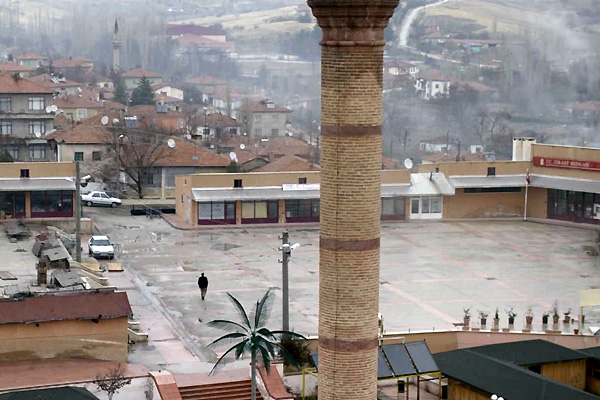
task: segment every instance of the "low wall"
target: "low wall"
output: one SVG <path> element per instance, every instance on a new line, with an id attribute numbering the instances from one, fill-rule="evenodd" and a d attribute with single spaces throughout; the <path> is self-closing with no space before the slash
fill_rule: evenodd
<path id="1" fill-rule="evenodd" d="M 24 220 L 26 224 L 28 223 L 41 225 L 48 226 L 53 226 L 58 228 L 68 233 L 75 233 L 75 218 L 29 218 Z M 88 218 L 81 218 L 81 233 L 87 235 L 91 235 L 95 234 L 95 225 L 92 219 Z"/>

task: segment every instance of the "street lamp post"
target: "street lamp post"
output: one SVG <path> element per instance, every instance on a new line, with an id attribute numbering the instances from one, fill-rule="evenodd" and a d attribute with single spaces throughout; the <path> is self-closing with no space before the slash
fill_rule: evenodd
<path id="1" fill-rule="evenodd" d="M 282 245 L 280 249 L 282 252 L 282 260 L 279 261 L 282 263 L 282 330 L 289 331 L 289 288 L 288 269 L 289 259 L 291 256 L 291 252 L 300 246 L 300 244 L 296 243 L 292 245 L 289 244 L 289 233 L 286 229 L 280 238 L 282 241 Z"/>
<path id="2" fill-rule="evenodd" d="M 204 112 L 204 128 L 203 133 L 205 142 L 208 142 L 208 138 L 209 136 L 207 130 L 208 132 L 207 119 L 207 107 L 205 107 L 203 108 Z"/>
<path id="3" fill-rule="evenodd" d="M 116 145 L 117 161 L 118 166 L 117 170 L 116 185 L 116 187 L 117 192 L 120 196 L 121 192 L 120 182 L 121 168 L 121 163 L 120 150 L 121 140 L 125 138 L 125 134 L 122 134 L 118 136 Z"/>

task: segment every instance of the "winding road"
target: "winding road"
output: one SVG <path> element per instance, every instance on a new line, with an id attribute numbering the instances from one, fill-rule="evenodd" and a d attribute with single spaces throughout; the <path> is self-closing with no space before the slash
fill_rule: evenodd
<path id="1" fill-rule="evenodd" d="M 434 7 L 448 2 L 451 0 L 441 0 L 434 3 L 432 3 L 412 9 L 408 13 L 401 23 L 399 33 L 399 46 L 406 48 L 413 48 L 408 45 L 408 39 L 411 25 L 417 17 L 418 13 L 427 8 Z"/>

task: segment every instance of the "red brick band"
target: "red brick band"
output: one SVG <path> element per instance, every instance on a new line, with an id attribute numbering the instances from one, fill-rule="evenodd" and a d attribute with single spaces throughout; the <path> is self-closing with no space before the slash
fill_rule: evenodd
<path id="1" fill-rule="evenodd" d="M 387 41 L 383 40 L 362 41 L 358 40 L 354 41 L 344 40 L 323 40 L 318 43 L 322 46 L 329 47 L 349 47 L 353 46 L 358 47 L 358 46 L 369 47 L 384 47 Z"/>
<path id="2" fill-rule="evenodd" d="M 380 248 L 380 238 L 363 240 L 342 240 L 330 238 L 326 238 L 320 237 L 320 248 L 336 251 L 360 251 L 375 250 Z"/>
<path id="3" fill-rule="evenodd" d="M 365 339 L 350 341 L 329 338 L 320 336 L 318 342 L 320 347 L 328 350 L 337 351 L 349 351 L 372 350 L 378 347 L 379 341 L 377 337 L 370 339 Z"/>
<path id="4" fill-rule="evenodd" d="M 369 136 L 375 136 L 382 135 L 382 125 L 368 126 L 342 125 L 321 125 L 321 135 L 326 136 L 362 137 Z"/>

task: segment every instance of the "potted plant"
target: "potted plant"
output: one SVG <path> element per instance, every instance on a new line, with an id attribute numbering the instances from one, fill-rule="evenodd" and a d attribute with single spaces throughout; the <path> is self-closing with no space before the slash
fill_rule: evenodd
<path id="1" fill-rule="evenodd" d="M 544 311 L 543 315 L 542 316 L 542 323 L 545 325 L 549 324 L 548 323 L 550 313 L 548 311 Z"/>
<path id="2" fill-rule="evenodd" d="M 514 311 L 512 307 L 511 309 L 506 311 L 507 312 L 508 320 L 509 325 L 514 325 L 514 322 L 515 318 L 517 315 Z"/>
<path id="3" fill-rule="evenodd" d="M 481 327 L 485 327 L 487 322 L 487 318 L 489 314 L 487 311 L 483 311 L 479 310 L 478 312 L 481 324 Z"/>
<path id="4" fill-rule="evenodd" d="M 552 311 L 553 315 L 553 324 L 558 324 L 559 320 L 558 305 L 558 303 L 556 299 L 553 305 Z"/>
<path id="5" fill-rule="evenodd" d="M 526 325 L 531 325 L 533 320 L 534 313 L 533 312 L 532 307 L 531 305 L 527 307 L 527 308 L 525 316 L 526 321 Z"/>
<path id="6" fill-rule="evenodd" d="M 499 316 L 499 312 L 498 308 L 496 308 L 494 316 L 493 325 L 494 323 L 493 329 L 499 329 L 499 323 L 500 319 Z"/>
<path id="7" fill-rule="evenodd" d="M 568 324 L 569 324 L 571 319 L 570 315 L 571 311 L 571 309 L 570 307 L 567 311 L 567 312 L 562 313 L 564 314 L 564 318 L 563 323 Z"/>
<path id="8" fill-rule="evenodd" d="M 470 323 L 470 309 L 472 308 L 467 308 L 463 307 L 463 314 L 464 312 L 463 321 L 463 327 L 469 327 Z"/>

